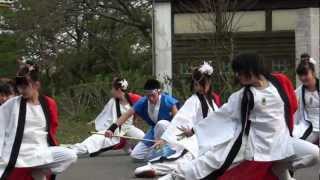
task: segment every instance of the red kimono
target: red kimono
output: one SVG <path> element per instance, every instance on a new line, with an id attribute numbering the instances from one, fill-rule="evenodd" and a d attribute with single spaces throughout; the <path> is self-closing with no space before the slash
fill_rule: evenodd
<path id="1" fill-rule="evenodd" d="M 261 162 L 249 161 L 245 161 L 239 165 L 225 172 L 223 176 L 219 177 L 219 180 L 239 180 L 243 179 L 248 180 L 275 180 L 279 179 L 272 173 L 272 162 Z M 281 85 L 277 87 L 279 94 L 286 97 L 285 103 L 288 107 L 286 110 L 288 114 L 287 124 L 291 134 L 293 129 L 294 121 L 293 117 L 296 110 L 297 110 L 298 104 L 296 96 L 294 90 L 294 88 L 290 80 L 284 75 L 276 72 L 273 76 L 277 80 L 279 85 Z"/>

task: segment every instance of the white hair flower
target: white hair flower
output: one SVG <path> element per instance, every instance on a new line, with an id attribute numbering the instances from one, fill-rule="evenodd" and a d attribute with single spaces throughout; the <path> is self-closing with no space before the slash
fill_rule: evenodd
<path id="1" fill-rule="evenodd" d="M 204 61 L 203 65 L 200 66 L 199 71 L 203 74 L 212 75 L 213 73 L 213 68 L 208 62 Z"/>
<path id="2" fill-rule="evenodd" d="M 124 79 L 118 82 L 121 84 L 121 87 L 123 90 L 127 90 L 128 86 L 128 82 Z"/>
<path id="3" fill-rule="evenodd" d="M 315 65 L 317 64 L 316 60 L 314 58 L 310 58 L 309 61 L 311 63 Z"/>
<path id="4" fill-rule="evenodd" d="M 32 65 L 29 66 L 29 71 L 31 71 L 35 70 L 35 67 Z"/>

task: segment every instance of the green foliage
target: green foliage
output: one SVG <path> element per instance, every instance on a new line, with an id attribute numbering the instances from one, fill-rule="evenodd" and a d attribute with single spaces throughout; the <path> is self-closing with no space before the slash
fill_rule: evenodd
<path id="1" fill-rule="evenodd" d="M 73 119 L 67 116 L 62 115 L 64 116 L 60 116 L 58 131 L 57 135 L 60 142 L 61 143 L 65 144 L 69 144 L 81 142 L 90 135 L 88 132 L 93 131 L 94 131 L 94 127 L 87 125 L 84 121 L 80 121 L 76 119 Z M 93 114 L 83 114 L 82 119 L 90 119 L 95 116 Z"/>
<path id="2" fill-rule="evenodd" d="M 75 120 L 82 120 L 83 113 L 88 114 L 92 112 L 96 113 L 100 111 L 107 102 L 110 97 L 111 85 L 112 80 L 113 76 L 107 76 L 103 77 L 98 75 L 96 82 L 92 82 L 84 83 L 68 87 L 56 97 L 59 103 L 60 111 L 63 114 Z M 149 76 L 147 75 L 142 75 L 141 76 L 142 72 L 135 72 L 131 71 L 122 73 L 122 76 L 126 78 L 129 82 L 130 91 L 138 93 L 144 92 L 142 90 L 143 84 Z"/>
<path id="3" fill-rule="evenodd" d="M 0 77 L 13 77 L 15 73 L 16 66 L 15 62 L 16 62 L 17 55 L 19 52 L 19 46 L 14 35 L 10 34 L 0 34 Z"/>
<path id="4" fill-rule="evenodd" d="M 56 98 L 59 105 L 61 119 L 59 137 L 63 137 L 62 142 L 75 142 L 80 140 L 80 134 L 88 135 L 84 132 L 71 131 L 75 129 L 86 131 L 86 123 L 94 118 L 101 110 L 109 98 L 110 82 L 114 76 L 122 76 L 128 79 L 132 90 L 136 92 L 141 92 L 141 88 L 145 80 L 152 74 L 151 57 L 151 5 L 149 1 L 131 0 L 102 0 L 84 1 L 72 0 L 68 1 L 60 0 L 24 0 L 13 3 L 14 11 L 7 9 L 1 13 L 5 20 L 4 28 L 12 30 L 14 34 L 0 35 L 0 76 L 14 76 L 16 69 L 16 59 L 20 57 L 37 62 L 41 66 L 42 72 L 42 92 Z"/>
<path id="5" fill-rule="evenodd" d="M 81 83 L 76 85 L 70 86 L 66 88 L 55 97 L 58 103 L 59 107 L 59 111 L 61 115 L 61 119 L 59 135 L 60 138 L 63 143 L 73 143 L 78 142 L 85 137 L 88 136 L 87 132 L 93 128 L 86 124 L 91 121 L 100 113 L 110 97 L 111 84 L 113 76 L 109 75 L 97 74 L 94 82 Z M 129 82 L 129 88 L 131 92 L 135 92 L 139 94 L 143 93 L 142 88 L 144 83 L 150 76 L 145 74 L 139 69 L 137 70 L 124 71 L 118 75 L 126 78 Z"/>

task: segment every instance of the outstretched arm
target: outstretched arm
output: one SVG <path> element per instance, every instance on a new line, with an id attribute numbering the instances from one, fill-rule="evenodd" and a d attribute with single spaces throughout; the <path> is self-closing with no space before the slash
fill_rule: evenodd
<path id="1" fill-rule="evenodd" d="M 120 126 L 126 122 L 130 117 L 134 115 L 135 112 L 132 108 L 130 109 L 119 118 L 116 123 L 118 127 L 119 126 Z"/>
<path id="2" fill-rule="evenodd" d="M 130 117 L 134 115 L 135 112 L 132 108 L 125 113 L 118 119 L 116 123 L 112 124 L 109 128 L 105 133 L 105 136 L 111 138 L 113 135 L 116 129 L 127 121 Z"/>
<path id="3" fill-rule="evenodd" d="M 178 110 L 177 106 L 175 105 L 174 105 L 171 110 L 172 115 L 173 117 L 177 114 Z"/>

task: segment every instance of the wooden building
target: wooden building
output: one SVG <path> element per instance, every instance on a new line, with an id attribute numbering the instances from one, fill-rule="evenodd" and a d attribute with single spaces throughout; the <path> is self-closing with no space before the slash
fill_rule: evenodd
<path id="1" fill-rule="evenodd" d="M 241 4 L 233 9 L 228 10 L 230 14 L 233 13 L 230 23 L 232 28 L 233 40 L 232 52 L 235 54 L 245 51 L 254 51 L 259 53 L 264 56 L 266 60 L 274 70 L 281 70 L 289 69 L 293 70 L 300 54 L 307 53 L 319 61 L 319 22 L 320 16 L 319 12 L 320 0 L 254 0 L 250 3 L 246 4 Z M 217 53 L 212 50 L 208 37 L 215 33 L 217 27 L 210 20 L 215 16 L 215 12 L 201 4 L 201 0 L 155 0 L 155 15 L 157 18 L 157 4 L 163 8 L 165 4 L 170 5 L 171 19 L 171 42 L 166 45 L 171 48 L 172 58 L 172 76 L 187 74 L 189 67 L 204 60 L 215 60 Z M 155 30 L 155 40 L 160 36 L 165 37 L 160 32 L 166 22 L 159 21 L 161 14 L 154 22 Z M 157 51 L 157 42 L 154 42 L 156 56 L 163 51 Z M 154 59 L 159 61 L 160 59 Z"/>

